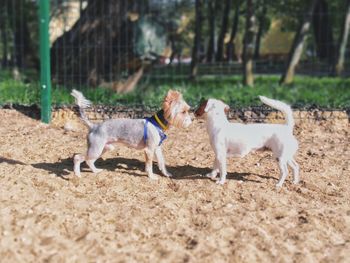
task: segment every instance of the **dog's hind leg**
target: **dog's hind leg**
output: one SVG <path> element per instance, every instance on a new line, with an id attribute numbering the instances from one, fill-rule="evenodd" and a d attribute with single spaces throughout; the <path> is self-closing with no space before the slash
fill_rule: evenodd
<path id="1" fill-rule="evenodd" d="M 96 168 L 94 164 L 96 160 L 100 157 L 105 147 L 105 143 L 91 143 L 89 146 L 86 157 L 85 157 L 87 165 L 89 166 L 93 173 L 98 173 L 102 171 L 104 170 Z"/>
<path id="2" fill-rule="evenodd" d="M 293 183 L 295 184 L 299 183 L 300 180 L 299 175 L 299 166 L 295 160 L 293 159 L 292 159 L 288 161 L 288 165 L 293 169 L 293 178 L 294 176 Z"/>
<path id="3" fill-rule="evenodd" d="M 145 156 L 146 160 L 145 169 L 147 173 L 149 178 L 152 179 L 159 179 L 153 173 L 153 158 L 155 150 L 156 149 L 151 149 L 147 147 L 145 150 Z"/>
<path id="4" fill-rule="evenodd" d="M 94 164 L 97 159 L 93 159 L 89 160 L 86 160 L 87 165 L 89 166 L 93 173 L 99 173 L 103 171 L 103 169 L 100 169 L 96 168 Z"/>
<path id="5" fill-rule="evenodd" d="M 287 162 L 284 160 L 280 158 L 279 160 L 280 176 L 279 182 L 276 185 L 277 188 L 282 187 L 283 184 L 285 180 L 288 175 L 288 171 Z"/>
<path id="6" fill-rule="evenodd" d="M 81 163 L 85 161 L 85 156 L 80 154 L 76 154 L 74 157 L 74 173 L 77 177 L 81 177 L 80 168 Z"/>

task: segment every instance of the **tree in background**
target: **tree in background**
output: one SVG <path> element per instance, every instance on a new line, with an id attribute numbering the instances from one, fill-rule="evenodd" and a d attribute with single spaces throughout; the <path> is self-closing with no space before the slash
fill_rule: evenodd
<path id="1" fill-rule="evenodd" d="M 335 76 L 341 76 L 342 73 L 344 69 L 344 62 L 345 58 L 346 48 L 348 42 L 350 26 L 350 0 L 346 0 L 346 7 L 345 9 L 346 11 L 342 25 L 342 28 L 340 32 L 340 35 L 335 57 L 332 67 L 332 74 Z"/>
<path id="2" fill-rule="evenodd" d="M 192 44 L 192 39 L 190 39 L 189 32 L 192 32 L 188 25 L 190 20 L 188 16 L 193 9 L 193 5 L 186 1 L 183 0 L 179 1 L 173 1 L 175 2 L 173 10 L 169 11 L 168 18 L 169 18 L 166 23 L 166 27 L 169 45 L 171 49 L 171 54 L 169 60 L 169 66 L 177 59 L 177 67 L 181 66 L 184 49 L 188 46 Z"/>
<path id="3" fill-rule="evenodd" d="M 109 81 L 109 73 L 119 76 L 121 68 L 114 68 L 114 65 L 125 65 L 130 57 L 130 49 L 127 48 L 131 36 L 130 25 L 127 13 L 132 12 L 133 3 L 127 0 L 115 1 L 110 0 L 104 1 L 92 0 L 88 0 L 86 8 L 81 13 L 80 17 L 71 29 L 55 40 L 51 49 L 51 56 L 52 60 L 51 65 L 53 79 L 58 83 L 67 83 L 68 79 L 73 83 L 85 83 L 92 86 L 98 85 L 104 81 Z M 116 43 L 125 44 L 117 49 L 114 47 Z"/>
<path id="4" fill-rule="evenodd" d="M 257 16 L 258 24 L 258 29 L 254 54 L 254 59 L 256 60 L 260 58 L 260 52 L 261 42 L 263 35 L 266 31 L 267 21 L 267 5 L 266 0 L 261 0 L 260 3 L 259 8 L 259 12 Z"/>
<path id="5" fill-rule="evenodd" d="M 232 25 L 231 29 L 230 38 L 226 46 L 226 57 L 228 62 L 230 62 L 234 60 L 235 58 L 235 40 L 237 35 L 238 29 L 239 19 L 240 11 L 240 7 L 243 2 L 244 1 L 234 1 L 236 2 L 234 6 L 234 16 L 232 21 Z"/>
<path id="6" fill-rule="evenodd" d="M 254 51 L 256 40 L 256 19 L 254 11 L 254 0 L 247 0 L 246 3 L 247 4 L 246 9 L 246 22 L 244 39 L 243 44 L 243 85 L 253 86 L 254 84 L 253 63 L 253 59 Z"/>
<path id="7" fill-rule="evenodd" d="M 176 36 L 169 40 L 169 35 L 176 31 L 171 24 L 175 18 L 170 14 L 174 10 L 170 4 L 175 4 L 174 0 L 168 4 L 169 9 L 163 9 L 160 1 L 146 0 L 140 1 L 132 0 L 86 0 L 87 6 L 82 10 L 81 15 L 74 25 L 54 42 L 51 49 L 53 79 L 59 83 L 82 83 L 92 86 L 112 86 L 115 90 L 125 89 L 119 87 L 125 83 L 136 83 L 134 78 L 139 79 L 144 67 L 148 70 L 163 57 L 170 41 L 175 46 Z M 166 30 L 172 28 L 170 33 Z"/>
<path id="8" fill-rule="evenodd" d="M 198 38 L 193 39 L 199 27 L 195 25 L 195 0 L 64 0 L 51 0 L 51 30 L 58 29 L 52 43 L 51 54 L 53 79 L 56 83 L 88 85 L 95 86 L 108 83 L 113 85 L 121 80 L 133 84 L 144 72 L 149 73 L 155 65 L 161 72 L 166 71 L 165 61 L 177 63 L 177 67 L 181 67 L 196 53 L 193 62 L 195 73 L 199 63 L 205 62 L 236 60 L 235 53 L 242 48 L 234 46 L 239 36 L 244 35 L 243 48 L 249 62 L 249 49 L 253 47 L 253 59 L 259 59 L 264 34 L 272 22 L 278 21 L 283 32 L 298 31 L 294 28 L 304 29 L 300 25 L 300 18 L 312 1 L 298 0 L 266 0 L 256 1 L 254 17 L 256 17 L 255 38 L 253 44 L 246 36 L 251 36 L 239 23 L 248 22 L 242 15 L 248 13 L 247 0 L 202 0 L 201 12 L 208 15 L 202 18 L 200 25 L 201 35 L 198 43 L 194 46 Z M 306 39 L 307 30 L 297 34 L 288 57 L 292 72 L 301 59 L 316 68 L 321 64 L 328 63 L 334 75 L 341 74 L 345 60 L 348 35 L 348 27 L 343 16 L 343 12 L 349 12 L 345 7 L 346 0 L 329 1 L 325 0 L 317 0 L 309 22 L 312 27 L 311 38 Z M 1 68 L 11 68 L 17 77 L 22 69 L 38 69 L 38 31 L 37 2 L 32 0 L 3 0 L 0 6 L 0 50 Z M 281 59 L 286 57 L 285 51 L 275 52 L 273 45 L 264 50 L 271 53 L 273 58 Z M 220 67 L 210 70 L 210 74 L 226 70 L 223 62 Z M 338 40 L 335 44 L 332 38 L 337 35 Z M 278 31 L 274 31 L 274 37 L 278 37 Z"/>
<path id="9" fill-rule="evenodd" d="M 19 78 L 21 69 L 35 68 L 37 71 L 39 67 L 39 62 L 38 55 L 36 51 L 38 42 L 33 40 L 37 38 L 38 34 L 36 33 L 37 25 L 37 7 L 33 1 L 23 0 L 4 0 L 0 6 L 0 24 L 2 52 L 2 67 L 9 67 L 13 68 L 14 78 Z"/>
<path id="10" fill-rule="evenodd" d="M 231 7 L 231 0 L 226 0 L 225 3 L 224 7 L 222 11 L 222 21 L 219 35 L 217 45 L 216 61 L 219 62 L 223 61 L 224 57 L 224 42 L 228 27 L 229 15 Z"/>
<path id="11" fill-rule="evenodd" d="M 299 62 L 303 51 L 303 47 L 308 33 L 311 25 L 312 16 L 314 12 L 315 7 L 319 0 L 310 0 L 309 3 L 308 9 L 305 14 L 301 23 L 295 35 L 291 49 L 289 53 L 286 69 L 282 76 L 280 80 L 280 84 L 289 84 L 293 81 L 295 72 L 295 68 Z"/>
<path id="12" fill-rule="evenodd" d="M 207 1 L 207 7 L 208 27 L 208 35 L 209 33 L 207 52 L 207 56 L 206 58 L 207 62 L 213 62 L 214 58 L 215 50 L 215 42 L 216 22 L 216 15 L 218 7 L 218 0 L 214 1 L 215 0 L 211 1 Z"/>
<path id="13" fill-rule="evenodd" d="M 195 3 L 195 33 L 192 52 L 192 57 L 190 69 L 191 70 L 190 74 L 190 78 L 192 79 L 196 78 L 198 69 L 199 56 L 201 40 L 201 36 L 202 18 L 202 12 L 203 0 L 196 0 Z"/>
<path id="14" fill-rule="evenodd" d="M 2 53 L 2 59 L 1 64 L 2 68 L 6 68 L 8 65 L 8 13 L 4 5 L 3 7 L 0 7 L 0 31 L 1 35 Z"/>
<path id="15" fill-rule="evenodd" d="M 331 62 L 334 55 L 334 49 L 333 36 L 331 20 L 328 4 L 326 0 L 319 0 L 316 4 L 314 9 L 313 16 L 313 29 L 315 41 L 317 55 L 319 59 L 324 60 Z"/>

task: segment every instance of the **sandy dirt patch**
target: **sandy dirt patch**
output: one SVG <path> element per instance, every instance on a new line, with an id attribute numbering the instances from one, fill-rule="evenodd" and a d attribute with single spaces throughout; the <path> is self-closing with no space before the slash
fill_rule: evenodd
<path id="1" fill-rule="evenodd" d="M 120 147 L 104 156 L 95 165 L 106 170 L 95 176 L 83 165 L 82 178 L 74 178 L 72 171 L 72 157 L 74 153 L 83 152 L 86 148 L 85 142 L 86 130 L 74 115 L 70 115 L 71 120 L 69 124 L 57 118 L 52 125 L 42 124 L 14 110 L 0 110 L 0 250 L 1 262 L 347 262 L 350 256 L 350 175 L 349 122 L 346 118 L 321 121 L 297 119 L 295 133 L 300 143 L 300 149 L 296 158 L 301 168 L 301 183 L 293 186 L 290 175 L 280 191 L 275 189 L 279 171 L 276 161 L 272 160 L 270 152 L 259 152 L 242 159 L 229 159 L 228 164 L 228 182 L 223 186 L 218 186 L 213 181 L 199 176 L 208 172 L 214 158 L 203 123 L 197 120 L 187 131 L 171 130 L 163 149 L 168 168 L 176 176 L 171 180 L 161 176 L 158 181 L 150 181 L 144 171 L 144 156 L 143 152 Z M 64 124 L 69 131 L 63 129 Z"/>

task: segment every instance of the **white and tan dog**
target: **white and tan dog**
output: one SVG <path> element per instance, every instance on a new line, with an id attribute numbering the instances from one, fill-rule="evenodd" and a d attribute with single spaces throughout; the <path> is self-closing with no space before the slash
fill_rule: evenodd
<path id="1" fill-rule="evenodd" d="M 70 94 L 76 98 L 76 103 L 79 107 L 81 118 L 89 128 L 88 139 L 88 148 L 86 154 L 78 154 L 74 156 L 74 172 L 76 176 L 80 177 L 80 164 L 85 161 L 92 171 L 96 173 L 103 171 L 95 167 L 94 162 L 107 150 L 111 150 L 115 147 L 111 144 L 117 143 L 121 143 L 132 148 L 145 150 L 146 164 L 145 168 L 149 178 L 154 179 L 158 178 L 153 173 L 152 163 L 154 154 L 156 155 L 159 168 L 165 176 L 169 177 L 172 175 L 167 171 L 161 148 L 162 141 L 166 138 L 165 131 L 172 126 L 180 128 L 187 128 L 192 122 L 189 112 L 190 107 L 184 100 L 180 92 L 169 90 L 163 101 L 161 110 L 151 117 L 146 119 L 128 119 L 124 118 L 107 120 L 98 124 L 91 123 L 86 116 L 84 109 L 90 106 L 91 102 L 86 99 L 81 92 L 74 90 Z"/>
<path id="2" fill-rule="evenodd" d="M 293 158 L 298 148 L 298 143 L 296 139 L 293 135 L 294 120 L 290 106 L 280 101 L 275 100 L 260 96 L 260 100 L 264 103 L 284 113 L 286 120 L 286 124 L 248 124 L 230 123 L 226 116 L 229 106 L 219 100 L 214 99 L 210 99 L 202 103 L 195 112 L 195 116 L 205 118 L 207 122 L 207 131 L 209 135 L 211 145 L 215 153 L 215 159 L 212 172 L 206 175 L 214 180 L 220 171 L 220 180 L 216 183 L 221 184 L 225 183 L 227 173 L 226 168 L 226 160 L 228 156 L 239 157 L 243 157 L 252 151 L 267 148 L 273 152 L 273 156 L 278 159 L 280 171 L 280 176 L 279 181 L 276 186 L 281 187 L 288 174 L 288 164 L 293 169 L 294 181 L 295 184 L 299 182 L 299 166 Z"/>

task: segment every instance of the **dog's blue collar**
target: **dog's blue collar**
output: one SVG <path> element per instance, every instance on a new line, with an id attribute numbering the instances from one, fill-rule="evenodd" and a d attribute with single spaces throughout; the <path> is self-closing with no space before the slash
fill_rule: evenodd
<path id="1" fill-rule="evenodd" d="M 152 123 L 152 124 L 158 131 L 160 137 L 160 141 L 158 145 L 159 147 L 167 137 L 163 129 L 165 126 L 167 129 L 167 121 L 165 125 L 164 126 L 165 119 L 164 121 L 163 111 L 160 111 L 151 117 L 145 119 L 144 132 L 144 141 L 146 144 L 148 137 L 148 130 L 147 128 L 148 122 Z M 160 123 L 159 124 L 161 118 L 162 122 Z"/>

